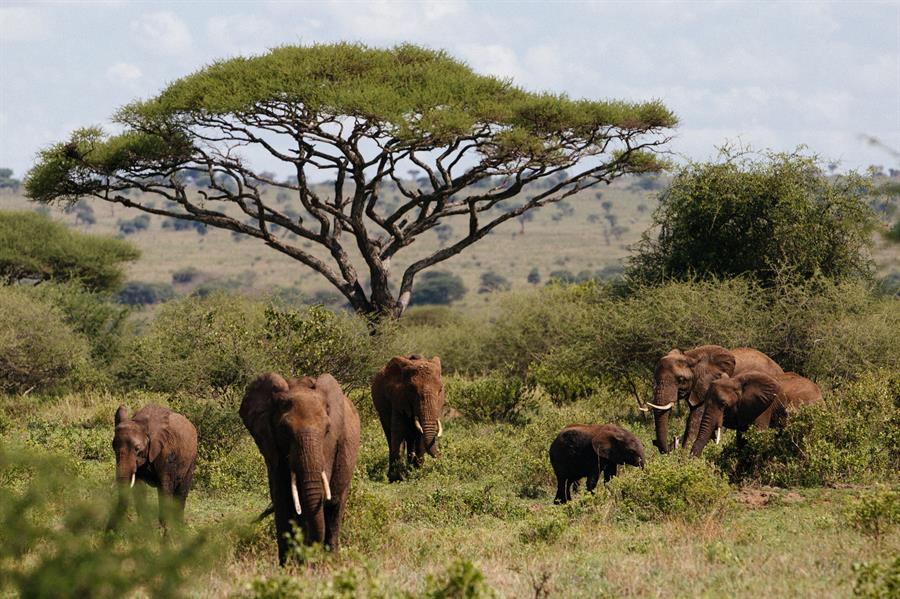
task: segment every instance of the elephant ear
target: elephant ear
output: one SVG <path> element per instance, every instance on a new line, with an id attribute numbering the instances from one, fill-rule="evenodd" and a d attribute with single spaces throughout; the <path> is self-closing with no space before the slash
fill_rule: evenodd
<path id="1" fill-rule="evenodd" d="M 734 377 L 740 388 L 740 393 L 735 405 L 729 406 L 729 410 L 738 430 L 744 430 L 752 424 L 765 410 L 769 408 L 776 399 L 780 390 L 780 386 L 775 379 L 761 372 L 751 372 Z"/>
<path id="2" fill-rule="evenodd" d="M 116 426 L 127 420 L 129 416 L 128 408 L 124 405 L 120 405 L 115 413 L 114 420 Z"/>
<path id="3" fill-rule="evenodd" d="M 627 433 L 621 429 L 609 427 L 605 427 L 600 431 L 605 434 L 596 434 L 592 440 L 592 447 L 599 457 L 607 460 L 614 459 L 620 454 L 627 443 Z"/>
<path id="4" fill-rule="evenodd" d="M 288 383 L 278 373 L 267 373 L 260 376 L 248 386 L 239 410 L 239 414 L 246 428 L 247 428 L 270 469 L 277 462 L 277 451 L 271 417 L 274 406 L 274 393 L 286 393 L 289 389 Z"/>
<path id="5" fill-rule="evenodd" d="M 163 449 L 170 441 L 169 418 L 171 411 L 154 405 L 154 409 L 149 413 L 147 419 L 141 419 L 141 423 L 145 424 L 148 443 L 147 457 L 150 462 L 155 462 L 159 457 Z"/>
<path id="6" fill-rule="evenodd" d="M 429 361 L 436 366 L 438 374 L 442 373 L 441 372 L 441 360 L 439 356 L 435 356 Z"/>
<path id="7" fill-rule="evenodd" d="M 734 355 L 724 347 L 716 345 L 708 345 L 699 347 L 689 352 L 696 362 L 692 367 L 694 374 L 694 386 L 688 397 L 688 403 L 694 407 L 702 403 L 712 382 L 724 375 L 733 376 L 736 364 Z"/>
<path id="8" fill-rule="evenodd" d="M 406 373 L 413 372 L 415 369 L 415 365 L 414 361 L 407 357 L 403 356 L 396 356 L 389 361 L 385 368 L 385 372 L 393 377 L 401 377 Z"/>

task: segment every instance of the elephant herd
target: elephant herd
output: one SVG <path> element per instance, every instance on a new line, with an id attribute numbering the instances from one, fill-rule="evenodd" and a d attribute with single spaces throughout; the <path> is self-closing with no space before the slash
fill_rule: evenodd
<path id="1" fill-rule="evenodd" d="M 279 561 L 283 565 L 288 554 L 288 534 L 295 525 L 302 530 L 306 544 L 319 543 L 338 551 L 341 527 L 360 444 L 360 417 L 332 375 L 286 379 L 275 373 L 265 373 L 248 385 L 238 413 L 266 463 L 271 505 L 264 514 L 274 513 Z M 725 426 L 741 433 L 751 425 L 761 428 L 782 425 L 788 409 L 822 401 L 821 393 L 813 381 L 783 370 L 767 355 L 749 348 L 730 350 L 710 344 L 684 352 L 673 350 L 659 360 L 656 368 L 653 399 L 644 410 L 653 410 L 656 432 L 654 443 L 661 453 L 669 453 L 668 418 L 677 400 L 685 399 L 690 410 L 684 435 L 672 439 L 674 447 L 692 445 L 691 455 L 699 456 L 707 442 Z M 161 523 L 165 525 L 164 504 L 172 503 L 175 518 L 181 521 L 197 457 L 197 431 L 187 418 L 162 407 L 148 404 L 130 418 L 124 405 L 116 411 L 113 446 L 121 491 L 111 527 L 127 508 L 127 491 L 139 480 L 158 489 Z M 389 481 L 401 480 L 406 466 L 421 466 L 426 453 L 438 458 L 437 443 L 443 432 L 440 416 L 445 402 L 439 357 L 395 356 L 372 380 L 372 400 L 389 446 Z M 587 491 L 595 489 L 601 473 L 608 482 L 621 464 L 644 467 L 644 449 L 637 436 L 614 424 L 575 424 L 565 427 L 550 444 L 549 458 L 557 479 L 556 502 L 565 504 L 580 479 L 587 478 Z M 406 465 L 400 459 L 405 448 Z"/>

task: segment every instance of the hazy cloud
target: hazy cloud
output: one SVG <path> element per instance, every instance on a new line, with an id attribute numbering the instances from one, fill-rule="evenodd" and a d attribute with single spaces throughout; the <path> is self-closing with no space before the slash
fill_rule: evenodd
<path id="1" fill-rule="evenodd" d="M 0 42 L 25 42 L 45 39 L 49 35 L 50 29 L 49 24 L 43 11 L 36 9 L 24 7 L 5 7 L 0 9 Z"/>
<path id="2" fill-rule="evenodd" d="M 183 20 L 171 12 L 165 11 L 143 15 L 130 24 L 135 37 L 135 42 L 149 52 L 162 55 L 175 55 L 187 52 L 192 48 L 192 36 L 187 26 Z"/>
<path id="3" fill-rule="evenodd" d="M 109 79 L 118 82 L 130 82 L 140 78 L 143 75 L 141 69 L 135 65 L 123 62 L 118 62 L 108 68 L 106 72 Z"/>

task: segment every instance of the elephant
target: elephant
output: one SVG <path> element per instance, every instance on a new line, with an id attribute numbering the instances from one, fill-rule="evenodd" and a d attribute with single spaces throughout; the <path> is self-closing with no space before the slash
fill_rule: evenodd
<path id="1" fill-rule="evenodd" d="M 687 448 L 696 437 L 703 411 L 703 404 L 710 382 L 717 376 L 724 374 L 731 376 L 754 370 L 764 372 L 772 376 L 783 374 L 782 368 L 766 354 L 751 348 L 739 348 L 732 350 L 716 345 L 703 345 L 684 352 L 674 348 L 657 362 L 654 377 L 653 402 L 647 405 L 653 409 L 656 436 L 653 443 L 663 455 L 670 451 L 668 439 L 668 421 L 671 409 L 679 399 L 686 399 L 690 411 L 682 438 L 674 438 L 675 449 L 679 444 Z"/>
<path id="2" fill-rule="evenodd" d="M 127 491 L 133 487 L 137 479 L 158 489 L 160 523 L 165 529 L 169 513 L 167 501 L 173 505 L 172 513 L 179 523 L 183 521 L 183 514 L 186 501 L 190 489 L 197 456 L 197 431 L 191 422 L 182 415 L 160 406 L 151 404 L 142 408 L 129 420 L 127 406 L 121 405 L 115 413 L 115 429 L 112 445 L 116 460 L 116 479 L 119 484 L 119 500 L 110 523 L 110 528 L 114 527 L 127 508 Z"/>
<path id="3" fill-rule="evenodd" d="M 414 467 L 421 466 L 426 452 L 435 458 L 439 457 L 438 440 L 444 432 L 440 419 L 445 397 L 441 376 L 441 361 L 437 355 L 430 360 L 415 354 L 409 356 L 395 356 L 375 375 L 371 386 L 373 402 L 389 446 L 389 481 L 394 482 L 402 478 L 401 449 L 405 443 L 408 463 Z"/>
<path id="4" fill-rule="evenodd" d="M 709 385 L 699 432 L 691 451 L 693 457 L 700 456 L 715 429 L 723 427 L 738 430 L 738 444 L 742 443 L 740 434 L 752 425 L 762 430 L 772 427 L 779 428 L 784 425 L 788 412 L 809 405 L 824 403 L 821 391 L 816 383 L 793 372 L 787 372 L 775 377 L 759 371 L 753 371 L 730 377 L 724 374 Z"/>
<path id="5" fill-rule="evenodd" d="M 360 420 L 355 406 L 347 399 L 337 381 L 329 374 L 322 374 L 316 378 L 308 377 L 286 379 L 276 373 L 270 372 L 261 375 L 248 386 L 239 409 L 240 416 L 262 455 L 266 464 L 271 502 L 275 517 L 279 565 L 285 564 L 289 547 L 286 536 L 294 525 L 301 527 L 305 544 L 321 543 L 334 552 L 339 551 L 340 530 L 360 445 Z"/>
<path id="6" fill-rule="evenodd" d="M 564 428 L 550 445 L 549 453 L 550 461 L 557 479 L 557 491 L 554 503 L 565 503 L 570 500 L 572 487 L 582 478 L 587 478 L 586 487 L 589 492 L 593 492 L 598 482 L 601 468 L 606 482 L 616 475 L 618 465 L 623 464 L 644 467 L 644 448 L 639 439 L 632 433 L 614 424 L 597 425 L 593 424 L 571 424 Z"/>

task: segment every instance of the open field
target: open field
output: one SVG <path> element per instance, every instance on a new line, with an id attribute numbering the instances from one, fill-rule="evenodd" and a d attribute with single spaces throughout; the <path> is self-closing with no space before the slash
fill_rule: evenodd
<path id="1" fill-rule="evenodd" d="M 210 529 L 222 548 L 209 570 L 187 585 L 191 596 L 255 595 L 249 590 L 255 581 L 257 596 L 323 596 L 333 577 L 354 575 L 358 594 L 331 594 L 335 597 L 398 596 L 400 590 L 420 594 L 430 576 L 440 579 L 455 560 L 466 559 L 482 572 L 488 585 L 503 597 L 754 597 L 767 596 L 846 597 L 853 593 L 856 563 L 888 564 L 900 551 L 900 527 L 892 524 L 876 538 L 854 525 L 853 515 L 861 497 L 898 488 L 896 480 L 871 480 L 867 483 L 825 488 L 732 487 L 708 509 L 692 514 L 690 508 L 666 515 L 636 516 L 617 495 L 617 480 L 638 482 L 645 473 L 630 467 L 608 487 L 565 506 L 552 505 L 554 486 L 544 451 L 556 430 L 570 421 L 614 419 L 636 432 L 648 449 L 648 473 L 679 457 L 660 457 L 651 446 L 652 420 L 640 415 L 628 399 L 605 392 L 562 408 L 543 401 L 523 425 L 478 424 L 461 417 L 447 419 L 441 460 L 430 460 L 406 482 L 386 483 L 386 445 L 365 393 L 354 394 L 363 419 L 363 443 L 344 528 L 344 544 L 340 558 L 314 557 L 313 565 L 277 569 L 270 522 L 246 528 L 268 502 L 262 459 L 247 435 L 218 442 L 229 450 L 200 462 L 186 516 L 192 530 Z M 4 399 L 3 446 L 38 447 L 72 457 L 82 494 L 104 495 L 115 465 L 108 444 L 112 434 L 112 414 L 120 401 L 135 407 L 151 400 L 166 403 L 172 398 L 163 395 L 90 393 L 56 398 L 34 397 Z M 277 582 L 296 586 L 297 594 L 258 594 Z M 155 499 L 148 500 L 149 525 L 154 527 Z M 238 399 L 230 396 L 220 399 L 225 405 Z"/>

